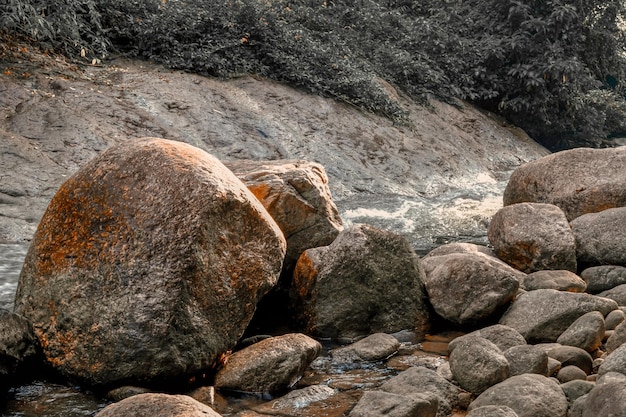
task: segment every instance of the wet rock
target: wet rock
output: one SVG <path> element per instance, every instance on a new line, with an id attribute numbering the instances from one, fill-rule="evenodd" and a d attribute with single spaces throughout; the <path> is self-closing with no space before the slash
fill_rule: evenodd
<path id="1" fill-rule="evenodd" d="M 529 343 L 554 342 L 579 317 L 591 311 L 599 311 L 604 316 L 613 310 L 617 309 L 617 305 L 614 301 L 584 293 L 574 293 L 545 289 L 526 292 L 517 297 L 502 317 L 499 323 L 515 328 Z"/>
<path id="2" fill-rule="evenodd" d="M 454 339 L 449 344 L 450 353 L 453 350 L 455 345 L 466 337 L 478 336 L 487 339 L 496 345 L 503 352 L 512 347 L 526 344 L 524 337 L 516 330 L 510 327 L 499 324 L 485 327 Z"/>
<path id="3" fill-rule="evenodd" d="M 510 376 L 532 373 L 545 376 L 549 376 L 548 361 L 548 354 L 542 349 L 533 345 L 528 345 L 524 345 L 514 346 L 503 352 L 504 357 L 506 358 L 509 364 L 509 370 Z"/>
<path id="4" fill-rule="evenodd" d="M 513 172 L 502 197 L 505 205 L 524 202 L 533 202 L 553 204 L 561 208 L 570 221 L 584 214 L 598 212 L 608 208 L 626 206 L 626 172 L 623 168 L 626 164 L 626 148 L 598 149 L 580 148 L 555 153 L 522 165 Z"/>
<path id="5" fill-rule="evenodd" d="M 584 269 L 581 273 L 581 277 L 587 284 L 587 292 L 594 294 L 613 288 L 619 285 L 626 284 L 626 267 L 614 265 L 602 265 Z"/>
<path id="6" fill-rule="evenodd" d="M 336 390 L 326 385 L 313 385 L 303 388 L 294 390 L 280 397 L 268 402 L 253 406 L 252 409 L 261 415 L 283 416 L 288 417 L 300 415 L 315 415 L 316 410 L 322 409 L 326 412 L 331 413 L 336 413 L 342 415 L 348 408 L 353 406 L 355 402 L 343 397 L 343 395 Z"/>
<path id="7" fill-rule="evenodd" d="M 253 393 L 273 393 L 292 387 L 302 376 L 305 370 L 319 354 L 321 350 L 320 343 L 303 334 L 292 333 L 263 340 L 230 355 L 215 377 L 215 388 Z"/>
<path id="8" fill-rule="evenodd" d="M 390 379 L 380 386 L 379 390 L 385 392 L 410 397 L 417 395 L 433 396 L 437 399 L 439 404 L 436 416 L 441 417 L 450 416 L 453 409 L 458 405 L 460 389 L 433 371 L 424 367 L 412 367 Z"/>
<path id="9" fill-rule="evenodd" d="M 626 206 L 583 215 L 571 221 L 571 228 L 576 240 L 576 255 L 579 262 L 592 265 L 611 265 L 626 266 Z"/>
<path id="10" fill-rule="evenodd" d="M 575 346 L 589 352 L 593 352 L 601 346 L 605 331 L 605 325 L 604 316 L 598 311 L 593 311 L 583 315 L 574 321 L 558 338 L 556 342 L 563 345 Z"/>
<path id="11" fill-rule="evenodd" d="M 611 311 L 606 317 L 605 320 L 605 324 L 606 330 L 613 330 L 620 324 L 626 320 L 626 314 L 620 309 Z"/>
<path id="12" fill-rule="evenodd" d="M 572 365 L 568 365 L 561 368 L 558 372 L 556 377 L 561 384 L 572 381 L 577 380 L 586 381 L 587 374 L 583 370 L 576 366 Z"/>
<path id="13" fill-rule="evenodd" d="M 544 270 L 560 270 L 577 271 L 575 240 L 563 211 L 555 205 L 538 203 L 519 203 L 506 206 L 499 210 L 492 218 L 488 231 L 489 242 L 494 246 L 494 251 L 498 257 L 518 270 L 528 273 Z"/>
<path id="14" fill-rule="evenodd" d="M 513 298 L 516 294 L 519 286 L 519 281 L 524 274 L 494 258 L 480 253 L 453 253 L 447 255 L 432 257 L 422 260 L 426 271 L 425 286 L 431 304 L 438 315 L 447 320 L 458 325 L 475 324 L 487 321 L 500 312 Z"/>
<path id="15" fill-rule="evenodd" d="M 514 410 L 507 406 L 489 405 L 472 409 L 465 417 L 518 417 Z"/>
<path id="16" fill-rule="evenodd" d="M 109 391 L 106 396 L 113 401 L 117 402 L 135 395 L 143 394 L 152 392 L 148 389 L 143 387 L 129 386 L 121 386 L 123 387 L 116 388 Z"/>
<path id="17" fill-rule="evenodd" d="M 547 347 L 545 350 L 548 356 L 557 360 L 561 363 L 562 368 L 571 365 L 575 366 L 584 371 L 584 373 L 588 375 L 592 372 L 592 368 L 593 360 L 589 353 L 582 349 L 572 346 L 556 346 L 552 347 Z"/>
<path id="18" fill-rule="evenodd" d="M 220 417 L 220 415 L 208 406 L 197 401 L 189 396 L 183 395 L 173 395 L 153 393 L 146 393 L 132 396 L 108 406 L 96 414 L 95 417 L 152 417 L 156 416 L 163 417 Z"/>
<path id="19" fill-rule="evenodd" d="M 479 396 L 470 404 L 469 411 L 488 405 L 508 406 L 516 412 L 519 417 L 563 417 L 567 416 L 568 404 L 567 399 L 558 383 L 547 377 L 535 374 L 525 374 L 511 377 L 500 383 L 489 388 Z"/>
<path id="20" fill-rule="evenodd" d="M 5 390 L 9 385 L 14 383 L 25 375 L 16 375 L 25 372 L 25 366 L 34 361 L 39 351 L 39 345 L 30 323 L 23 317 L 15 313 L 9 312 L 8 310 L 0 309 L 0 391 Z"/>
<path id="21" fill-rule="evenodd" d="M 402 236 L 367 225 L 356 225 L 343 231 L 330 246 L 306 250 L 298 261 L 294 275 L 292 308 L 307 332 L 322 337 L 341 338 L 352 338 L 379 332 L 392 333 L 405 329 L 414 329 L 423 335 L 428 328 L 430 315 L 423 284 L 424 274 L 418 258 L 406 240 Z"/>
<path id="22" fill-rule="evenodd" d="M 342 363 L 346 364 L 358 362 L 379 361 L 387 358 L 397 352 L 401 345 L 396 338 L 391 335 L 383 333 L 376 333 L 347 346 L 331 350 L 330 355 L 336 363 Z"/>
<path id="23" fill-rule="evenodd" d="M 613 288 L 600 292 L 597 296 L 608 298 L 614 300 L 620 306 L 626 306 L 626 284 L 622 284 Z"/>
<path id="24" fill-rule="evenodd" d="M 450 368 L 453 376 L 461 388 L 474 394 L 478 395 L 490 387 L 508 378 L 510 374 L 509 363 L 507 359 L 496 345 L 486 339 L 479 337 L 470 337 L 458 342 L 452 351 L 449 358 Z"/>
<path id="25" fill-rule="evenodd" d="M 174 378 L 209 368 L 225 352 L 234 346 L 251 318 L 257 302 L 277 281 L 285 251 L 284 237 L 265 209 L 239 179 L 212 156 L 199 149 L 183 143 L 155 138 L 130 140 L 108 149 L 82 168 L 63 184 L 51 202 L 32 241 L 19 281 L 16 298 L 16 310 L 32 322 L 48 363 L 63 375 L 96 385 Z"/>
<path id="26" fill-rule="evenodd" d="M 614 416 L 622 416 L 626 415 L 626 382 L 621 381 L 602 384 L 597 384 L 587 395 L 584 405 L 583 417 Z"/>
<path id="27" fill-rule="evenodd" d="M 578 292 L 585 292 L 587 285 L 583 279 L 574 273 L 566 270 L 544 270 L 531 273 L 525 277 L 520 286 L 523 290 L 530 291 L 540 289 L 553 289 L 561 291 Z"/>
<path id="28" fill-rule="evenodd" d="M 438 403 L 437 398 L 432 395 L 424 394 L 413 394 L 409 396 L 394 394 L 394 393 L 375 391 L 366 391 L 349 415 L 351 417 L 410 417 L 414 416 L 427 417 L 435 417 L 437 414 Z"/>
<path id="29" fill-rule="evenodd" d="M 567 398 L 570 405 L 579 398 L 585 395 L 592 389 L 595 387 L 596 383 L 584 380 L 577 379 L 562 383 L 561 387 Z"/>
<path id="30" fill-rule="evenodd" d="M 605 346 L 607 353 L 611 353 L 626 342 L 626 323 L 623 322 L 617 326 L 614 331 L 606 341 Z"/>

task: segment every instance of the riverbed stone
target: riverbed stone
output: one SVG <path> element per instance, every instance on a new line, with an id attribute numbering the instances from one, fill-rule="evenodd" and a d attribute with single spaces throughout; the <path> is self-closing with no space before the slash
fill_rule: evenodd
<path id="1" fill-rule="evenodd" d="M 626 150 L 626 146 L 617 148 L 601 149 L 581 148 L 557 152 L 519 166 L 512 174 L 503 195 L 504 205 L 525 202 L 549 203 L 560 207 L 570 221 L 584 214 L 598 212 L 609 208 L 626 206 Z"/>
<path id="2" fill-rule="evenodd" d="M 487 405 L 494 405 L 507 406 L 514 410 L 519 417 L 566 417 L 568 408 L 568 401 L 559 384 L 550 378 L 535 374 L 524 374 L 511 377 L 502 382 L 487 389 L 470 404 L 469 411 Z"/>
<path id="3" fill-rule="evenodd" d="M 336 348 L 330 351 L 330 355 L 334 362 L 347 364 L 359 362 L 366 362 L 379 361 L 385 359 L 394 354 L 400 349 L 400 342 L 394 336 L 384 333 L 377 333 L 366 337 L 356 342 L 344 347 Z"/>
<path id="4" fill-rule="evenodd" d="M 474 336 L 474 337 L 465 338 L 456 344 L 449 357 L 450 368 L 454 378 L 458 383 L 461 388 L 474 394 L 478 395 L 490 387 L 508 378 L 510 374 L 509 363 L 507 359 L 496 345 L 488 340 L 481 337 Z"/>
<path id="5" fill-rule="evenodd" d="M 615 265 L 603 265 L 586 268 L 581 273 L 581 278 L 587 283 L 587 287 L 586 291 L 592 294 L 597 294 L 603 291 L 608 290 L 622 284 L 626 284 L 626 267 Z"/>
<path id="6" fill-rule="evenodd" d="M 620 306 L 626 306 L 626 284 L 622 284 L 607 290 L 601 292 L 596 295 L 607 298 L 614 300 Z"/>
<path id="7" fill-rule="evenodd" d="M 558 360 L 561 364 L 561 368 L 571 365 L 576 366 L 582 370 L 588 375 L 592 372 L 593 364 L 593 359 L 588 352 L 578 347 L 561 345 L 535 345 L 544 349 L 549 357 Z"/>
<path id="8" fill-rule="evenodd" d="M 433 417 L 437 416 L 438 401 L 436 397 L 432 395 L 426 394 L 401 395 L 387 392 L 375 391 L 365 391 L 357 404 L 350 413 L 348 417 L 411 417 L 415 416 L 426 417 Z"/>
<path id="9" fill-rule="evenodd" d="M 626 266 L 626 206 L 604 210 L 599 212 L 582 215 L 571 222 L 571 228 L 576 240 L 576 255 L 579 262 L 590 266 L 599 265 L 611 265 Z"/>
<path id="10" fill-rule="evenodd" d="M 274 393 L 290 388 L 301 378 L 305 370 L 319 354 L 321 350 L 321 344 L 315 340 L 303 334 L 294 333 L 268 338 L 247 347 L 230 355 L 215 376 L 215 386 L 219 389 L 259 394 Z"/>
<path id="11" fill-rule="evenodd" d="M 281 231 L 265 209 L 239 179 L 214 157 L 195 147 L 179 142 L 156 138 L 142 138 L 124 142 L 105 151 L 84 166 L 62 185 L 52 200 L 31 243 L 18 284 L 15 310 L 31 321 L 48 363 L 64 376 L 93 385 L 153 381 L 182 377 L 211 367 L 222 354 L 233 348 L 249 323 L 258 301 L 278 281 L 286 245 Z"/>
<path id="12" fill-rule="evenodd" d="M 617 326 L 612 333 L 608 338 L 605 343 L 605 348 L 607 353 L 611 353 L 626 342 L 626 322 L 623 322 Z"/>
<path id="13" fill-rule="evenodd" d="M 419 259 L 405 238 L 397 234 L 379 229 L 370 225 L 358 224 L 342 231 L 333 243 L 328 246 L 306 250 L 299 259 L 294 274 L 292 298 L 292 307 L 302 328 L 308 333 L 319 337 L 342 338 L 354 338 L 379 332 L 392 333 L 406 329 L 412 329 L 423 336 L 430 326 L 430 312 L 423 284 L 425 277 Z"/>
<path id="14" fill-rule="evenodd" d="M 560 208 L 552 204 L 534 203 L 520 203 L 505 206 L 493 216 L 488 229 L 488 237 L 490 242 L 494 247 L 494 251 L 498 257 L 518 270 L 528 273 L 544 270 L 560 270 L 577 271 L 575 240 L 567 219 Z"/>
<path id="15" fill-rule="evenodd" d="M 466 338 L 477 336 L 487 339 L 493 343 L 503 352 L 512 347 L 526 344 L 524 337 L 516 330 L 507 326 L 499 324 L 488 326 L 455 338 L 448 345 L 449 350 L 451 353 L 457 343 Z"/>
<path id="16" fill-rule="evenodd" d="M 593 311 L 583 315 L 574 321 L 558 338 L 556 342 L 560 344 L 578 347 L 589 352 L 593 352 L 601 346 L 604 338 L 605 326 L 604 316 L 598 311 Z"/>
<path id="17" fill-rule="evenodd" d="M 11 384 L 22 378 L 22 374 L 27 366 L 34 362 L 39 352 L 40 348 L 31 324 L 23 317 L 17 314 L 4 309 L 0 309 L 0 391 L 4 390 Z M 4 395 L 1 391 L 0 395 Z"/>
<path id="18" fill-rule="evenodd" d="M 587 374 L 583 370 L 576 366 L 572 365 L 568 365 L 561 368 L 557 373 L 556 377 L 561 384 L 571 381 L 578 380 L 586 381 Z"/>
<path id="19" fill-rule="evenodd" d="M 591 311 L 598 311 L 604 316 L 613 310 L 617 309 L 617 303 L 612 300 L 584 293 L 576 293 L 566 292 L 549 289 L 541 289 L 527 292 L 518 296 L 501 318 L 499 323 L 509 326 L 517 330 L 530 343 L 555 342 L 562 333 L 576 320 L 583 315 Z"/>
<path id="20" fill-rule="evenodd" d="M 595 387 L 596 383 L 591 381 L 581 380 L 576 379 L 571 381 L 562 383 L 561 387 L 567 398 L 569 403 L 571 404 L 579 398 L 586 394 Z"/>
<path id="21" fill-rule="evenodd" d="M 525 345 L 514 346 L 503 352 L 503 353 L 509 364 L 509 370 L 510 376 L 532 373 L 539 374 L 545 376 L 549 376 L 548 361 L 549 358 L 546 352 L 542 349 L 534 345 L 523 344 Z"/>
<path id="22" fill-rule="evenodd" d="M 598 384 L 587 394 L 582 415 L 582 417 L 615 416 L 622 416 L 626 415 L 626 382 L 622 381 L 618 381 L 602 384 Z"/>
<path id="23" fill-rule="evenodd" d="M 467 413 L 466 417 L 518 417 L 514 410 L 507 406 L 492 405 L 484 406 L 472 409 L 471 411 Z"/>
<path id="24" fill-rule="evenodd" d="M 426 271 L 425 286 L 432 307 L 439 316 L 457 325 L 474 325 L 485 322 L 497 315 L 507 306 L 517 293 L 519 286 L 519 281 L 524 277 L 523 273 L 490 256 L 478 252 L 474 253 L 455 253 L 423 259 Z"/>
<path id="25" fill-rule="evenodd" d="M 561 291 L 578 292 L 585 292 L 587 287 L 586 282 L 580 277 L 571 271 L 563 270 L 542 270 L 528 274 L 521 283 L 520 287 L 526 291 L 530 291 L 538 289 L 553 289 Z"/>
<path id="26" fill-rule="evenodd" d="M 492 248 L 482 245 L 475 244 L 466 242 L 454 242 L 445 244 L 439 246 L 427 253 L 422 259 L 423 260 L 431 257 L 447 255 L 453 253 L 481 253 L 490 256 L 495 257 L 495 254 Z"/>
<path id="27" fill-rule="evenodd" d="M 352 401 L 336 390 L 326 385 L 318 384 L 290 391 L 286 394 L 270 401 L 262 403 L 258 405 L 252 405 L 251 409 L 263 416 L 271 415 L 288 417 L 300 415 L 308 415 L 308 410 L 322 409 L 328 413 L 337 412 L 343 414 L 349 407 L 353 406 L 356 401 Z"/>
<path id="28" fill-rule="evenodd" d="M 626 320 L 626 313 L 619 309 L 611 311 L 606 317 L 605 320 L 605 324 L 606 330 L 613 330 L 620 324 Z"/>
<path id="29" fill-rule="evenodd" d="M 163 417 L 221 417 L 221 415 L 208 406 L 186 395 L 174 395 L 158 393 L 144 393 L 129 397 L 120 401 L 107 406 L 96 414 L 95 417 L 152 417 L 156 416 Z"/>

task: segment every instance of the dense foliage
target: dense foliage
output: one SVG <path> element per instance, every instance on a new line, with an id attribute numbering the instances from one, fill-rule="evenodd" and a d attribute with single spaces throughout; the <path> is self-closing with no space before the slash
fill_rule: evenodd
<path id="1" fill-rule="evenodd" d="M 170 67 L 222 77 L 254 73 L 290 83 L 386 116 L 403 123 L 407 115 L 386 82 L 413 98 L 425 102 L 430 95 L 449 101 L 464 99 L 503 115 L 552 149 L 583 145 L 602 146 L 610 136 L 626 133 L 625 73 L 624 42 L 620 25 L 625 9 L 623 0 L 207 0 L 62 0 L 58 1 L 0 0 L 0 27 L 35 39 L 67 54 L 88 59 L 101 59 L 113 52 L 121 52 L 164 63 Z"/>

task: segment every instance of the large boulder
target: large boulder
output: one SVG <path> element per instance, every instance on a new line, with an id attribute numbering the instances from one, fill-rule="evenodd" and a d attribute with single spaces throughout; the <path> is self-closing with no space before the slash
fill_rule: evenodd
<path id="1" fill-rule="evenodd" d="M 422 334 L 428 329 L 430 313 L 423 287 L 424 274 L 418 258 L 407 241 L 402 236 L 367 225 L 356 225 L 341 232 L 335 241 L 329 246 L 306 250 L 298 261 L 294 274 L 292 307 L 306 331 L 321 337 L 350 338 L 379 332 L 392 333 L 405 329 L 416 329 Z"/>
<path id="2" fill-rule="evenodd" d="M 526 341 L 522 335 L 513 328 L 499 324 L 496 324 L 491 326 L 485 327 L 455 338 L 448 344 L 449 351 L 452 352 L 457 344 L 467 338 L 478 336 L 488 340 L 493 343 L 503 352 L 514 346 L 525 345 Z"/>
<path id="3" fill-rule="evenodd" d="M 571 271 L 563 270 L 543 270 L 530 273 L 525 277 L 520 286 L 523 289 L 527 291 L 532 291 L 538 289 L 553 289 L 561 291 L 580 292 L 585 292 L 587 285 L 583 279 Z"/>
<path id="4" fill-rule="evenodd" d="M 600 212 L 582 215 L 578 217 L 571 222 L 571 226 L 576 242 L 576 252 L 578 261 L 582 263 L 594 265 L 613 265 L 626 266 L 626 207 L 622 207 L 605 210 Z"/>
<path id="5" fill-rule="evenodd" d="M 478 252 L 472 253 L 454 253 L 423 259 L 423 264 L 426 271 L 425 285 L 429 300 L 437 314 L 450 322 L 461 325 L 469 324 L 474 325 L 488 320 L 505 308 L 517 293 L 519 285 L 525 274 L 516 270 L 495 258 Z"/>
<path id="6" fill-rule="evenodd" d="M 581 278 L 587 283 L 587 292 L 594 294 L 613 288 L 619 285 L 626 284 L 626 267 L 614 265 L 603 265 L 584 269 L 581 273 Z"/>
<path id="7" fill-rule="evenodd" d="M 592 311 L 599 311 L 604 316 L 618 307 L 616 301 L 583 293 L 575 293 L 546 289 L 527 292 L 517 297 L 510 307 L 500 319 L 500 323 L 516 329 L 529 343 L 550 342 L 555 342 L 564 331 L 576 320 L 583 315 Z"/>
<path id="8" fill-rule="evenodd" d="M 283 235 L 265 209 L 239 179 L 213 157 L 202 150 L 183 143 L 154 138 L 127 141 L 100 154 L 65 182 L 51 201 L 30 246 L 18 284 L 15 310 L 31 321 L 48 363 L 62 374 L 95 385 L 113 384 L 122 381 L 169 379 L 205 370 L 213 365 L 223 353 L 233 348 L 248 324 L 259 300 L 278 281 L 286 246 Z"/>
<path id="9" fill-rule="evenodd" d="M 186 395 L 173 395 L 154 393 L 147 393 L 143 394 L 138 394 L 108 406 L 96 414 L 96 417 L 152 417 L 156 416 L 163 417 L 221 417 L 221 415 L 208 406 Z"/>
<path id="10" fill-rule="evenodd" d="M 561 208 L 570 221 L 583 214 L 597 212 L 610 208 L 626 206 L 626 151 L 626 147 L 606 149 L 595 149 L 581 148 L 554 153 L 518 167 L 511 176 L 504 192 L 504 205 L 526 202 L 535 202 L 553 204 Z"/>
<path id="11" fill-rule="evenodd" d="M 597 385 L 591 390 L 586 397 L 582 417 L 617 416 L 626 416 L 626 381 L 617 381 Z"/>
<path id="12" fill-rule="evenodd" d="M 503 207 L 493 216 L 488 229 L 488 237 L 497 256 L 515 268 L 524 272 L 530 273 L 542 270 L 560 270 L 577 271 L 575 240 L 567 220 L 561 208 L 551 204 L 533 203 L 519 203 Z"/>

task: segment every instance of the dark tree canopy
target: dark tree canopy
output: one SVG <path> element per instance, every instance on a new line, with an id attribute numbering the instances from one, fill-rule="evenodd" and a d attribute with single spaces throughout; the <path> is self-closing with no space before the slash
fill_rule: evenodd
<path id="1" fill-rule="evenodd" d="M 68 0 L 48 1 L 26 0 L 0 0 L 0 27 L 11 33 L 28 37 L 70 56 L 102 59 L 115 52 L 160 62 L 170 67 L 224 78 L 252 73 L 287 82 L 388 117 L 400 123 L 406 122 L 406 112 L 386 87 L 386 81 L 414 99 L 426 102 L 430 95 L 448 101 L 464 99 L 502 115 L 529 132 L 538 141 L 554 150 L 574 146 L 607 146 L 612 135 L 626 134 L 624 91 L 626 65 L 621 24 L 626 6 L 622 0 L 209 0 Z"/>

